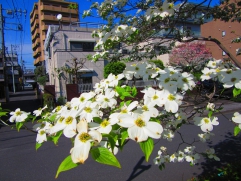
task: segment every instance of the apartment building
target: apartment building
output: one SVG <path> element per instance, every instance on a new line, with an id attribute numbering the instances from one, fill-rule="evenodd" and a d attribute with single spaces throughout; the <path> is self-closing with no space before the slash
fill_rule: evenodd
<path id="1" fill-rule="evenodd" d="M 241 24 L 238 22 L 226 22 L 219 20 L 215 20 L 217 21 L 212 21 L 202 25 L 201 28 L 201 35 L 206 38 L 211 37 L 217 39 L 229 52 L 231 54 L 240 62 L 241 62 L 241 56 L 237 56 L 236 54 L 236 50 L 241 47 L 241 43 L 232 43 L 232 40 L 235 39 L 240 36 Z M 212 53 L 212 56 L 216 59 L 228 59 L 227 55 L 217 44 L 213 42 L 207 41 L 206 43 L 206 47 L 210 49 Z"/>
<path id="2" fill-rule="evenodd" d="M 44 44 L 46 37 L 49 24 L 50 25 L 59 25 L 60 23 L 63 25 L 69 25 L 73 22 L 79 22 L 79 17 L 78 4 L 74 2 L 69 2 L 62 0 L 40 0 L 36 3 L 34 3 L 33 9 L 30 15 L 31 32 L 32 44 L 34 63 L 35 66 L 41 65 L 45 61 L 44 50 Z M 61 20 L 57 20 L 57 15 L 60 14 L 60 12 L 62 16 Z"/>
<path id="3" fill-rule="evenodd" d="M 73 26 L 68 26 L 60 25 L 62 26 L 50 25 L 49 27 L 45 42 L 45 52 L 46 70 L 49 76 L 49 85 L 55 85 L 55 92 L 57 97 L 62 96 L 66 96 L 66 84 L 70 84 L 74 83 L 73 79 L 75 79 L 75 83 L 79 84 L 79 86 L 84 85 L 90 86 L 90 89 L 103 78 L 103 72 L 105 61 L 94 62 L 87 60 L 87 56 L 95 53 L 94 47 L 97 40 L 91 36 L 93 30 L 97 29 L 99 25 L 98 24 L 84 23 L 78 23 Z M 79 61 L 84 62 L 83 67 L 79 69 L 77 77 L 75 75 L 62 71 L 60 72 L 56 71 L 62 67 L 70 68 L 74 68 L 73 61 L 74 57 Z"/>
<path id="4" fill-rule="evenodd" d="M 232 40 L 237 38 L 241 36 L 240 35 L 241 26 L 240 22 L 236 22 L 228 21 L 229 22 L 222 21 L 218 19 L 219 20 L 214 20 L 206 23 L 201 26 L 201 36 L 207 38 L 211 37 L 212 38 L 217 39 L 233 57 L 237 61 L 241 63 L 241 56 L 236 56 L 236 52 L 238 48 L 241 48 L 241 44 L 239 43 L 232 43 Z M 226 53 L 226 52 L 221 49 L 216 43 L 207 40 L 206 44 L 207 48 L 211 49 L 212 55 L 215 59 L 219 59 L 230 60 L 230 59 Z M 229 0 L 228 3 L 235 3 L 235 4 L 239 3 L 239 0 Z M 225 3 L 220 5 L 220 7 L 224 6 Z M 231 7 L 233 6 L 228 6 Z"/>

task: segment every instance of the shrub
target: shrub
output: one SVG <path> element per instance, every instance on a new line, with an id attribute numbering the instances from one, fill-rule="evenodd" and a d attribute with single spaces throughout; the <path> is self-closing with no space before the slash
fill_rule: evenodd
<path id="1" fill-rule="evenodd" d="M 148 62 L 152 63 L 156 64 L 155 65 L 161 69 L 164 69 L 165 67 L 162 61 L 157 59 L 158 60 L 151 60 Z"/>
<path id="2" fill-rule="evenodd" d="M 104 69 L 104 78 L 105 78 L 109 77 L 107 76 L 112 73 L 112 74 L 117 75 L 123 72 L 126 66 L 123 62 L 111 62 L 105 66 Z"/>

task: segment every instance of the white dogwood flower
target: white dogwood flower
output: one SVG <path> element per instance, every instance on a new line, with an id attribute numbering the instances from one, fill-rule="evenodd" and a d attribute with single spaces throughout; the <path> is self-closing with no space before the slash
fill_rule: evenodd
<path id="1" fill-rule="evenodd" d="M 47 104 L 46 106 L 41 109 L 41 108 L 37 110 L 33 111 L 33 114 L 36 116 L 40 116 L 41 115 L 43 110 L 47 108 Z"/>
<path id="2" fill-rule="evenodd" d="M 212 158 L 217 161 L 220 161 L 220 158 L 216 156 L 215 151 L 213 148 L 210 148 L 206 150 L 206 155 L 207 153 L 208 158 L 212 159 Z"/>
<path id="3" fill-rule="evenodd" d="M 186 158 L 185 156 L 187 162 L 189 162 L 194 165 L 197 163 L 198 159 L 200 159 L 200 158 L 199 154 L 195 153 L 197 154 L 187 155 L 186 154 Z"/>
<path id="4" fill-rule="evenodd" d="M 15 122 L 13 121 L 18 122 L 24 122 L 30 113 L 26 113 L 26 112 L 20 110 L 20 108 L 18 108 L 13 112 L 14 111 L 10 112 L 11 117 L 9 119 L 10 122 Z"/>
<path id="5" fill-rule="evenodd" d="M 194 124 L 201 127 L 201 130 L 204 132 L 208 132 L 213 130 L 213 125 L 219 125 L 219 122 L 217 120 L 219 119 L 216 117 L 209 118 L 207 117 L 195 117 L 194 120 L 195 121 Z"/>
<path id="6" fill-rule="evenodd" d="M 79 163 L 83 164 L 88 157 L 91 146 L 92 141 L 93 142 L 96 144 L 100 142 L 102 138 L 102 136 L 99 132 L 94 130 L 90 131 L 88 131 L 88 125 L 86 121 L 84 120 L 82 120 L 78 123 L 77 128 L 78 134 L 76 135 L 74 143 L 74 147 L 70 150 L 72 161 L 75 163 Z"/>
<path id="7" fill-rule="evenodd" d="M 148 138 L 149 137 L 156 139 L 160 138 L 163 131 L 163 129 L 161 125 L 155 122 L 153 122 L 149 121 L 149 117 L 145 115 L 136 113 L 131 114 L 133 115 L 126 114 L 122 114 L 119 116 L 120 122 L 118 122 L 119 125 L 123 127 L 128 128 L 128 134 L 130 138 L 130 139 L 134 140 L 138 142 L 146 141 Z"/>
<path id="8" fill-rule="evenodd" d="M 232 118 L 232 121 L 239 124 L 239 128 L 241 128 L 241 114 L 239 112 L 235 112 Z"/>

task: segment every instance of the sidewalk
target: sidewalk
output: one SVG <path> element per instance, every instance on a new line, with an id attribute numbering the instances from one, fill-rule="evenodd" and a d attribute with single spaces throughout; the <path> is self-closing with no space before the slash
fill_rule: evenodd
<path id="1" fill-rule="evenodd" d="M 9 92 L 9 102 L 5 102 L 7 101 L 4 99 L 0 99 L 0 102 L 3 109 L 8 109 L 12 111 L 13 111 L 18 108 L 22 109 L 22 110 L 27 112 L 31 112 L 41 107 L 41 101 L 38 99 L 37 98 L 35 94 L 35 91 L 31 89 L 27 89 L 22 91 L 21 91 L 13 93 L 14 92 Z"/>

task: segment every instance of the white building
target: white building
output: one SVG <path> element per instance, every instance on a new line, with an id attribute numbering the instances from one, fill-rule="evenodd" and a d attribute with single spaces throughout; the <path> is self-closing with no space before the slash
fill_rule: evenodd
<path id="1" fill-rule="evenodd" d="M 99 61 L 95 63 L 87 59 L 87 55 L 95 53 L 94 48 L 96 41 L 91 35 L 93 30 L 97 30 L 98 24 L 82 23 L 81 24 L 68 26 L 63 26 L 49 25 L 48 31 L 45 42 L 45 52 L 46 70 L 49 75 L 49 85 L 55 85 L 55 92 L 57 93 L 57 97 L 62 96 L 66 96 L 66 84 L 71 84 L 73 80 L 73 75 L 63 72 L 58 73 L 56 70 L 62 67 L 75 67 L 71 63 L 74 57 L 80 60 L 86 60 L 83 67 L 78 71 L 79 73 L 77 78 L 79 84 L 88 84 L 92 86 L 96 83 L 103 79 L 104 61 Z"/>

